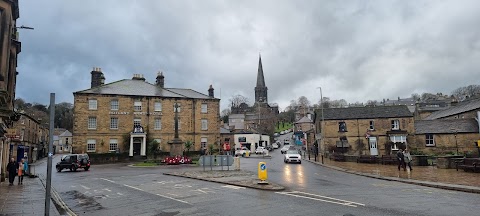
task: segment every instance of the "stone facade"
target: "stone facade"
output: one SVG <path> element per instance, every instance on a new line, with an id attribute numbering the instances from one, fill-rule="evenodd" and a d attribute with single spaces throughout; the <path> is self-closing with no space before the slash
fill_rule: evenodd
<path id="1" fill-rule="evenodd" d="M 434 142 L 434 145 L 427 145 L 427 135 L 423 134 L 417 134 L 415 137 L 415 147 L 411 149 L 416 149 L 423 152 L 425 154 L 435 154 L 439 155 L 454 154 L 458 151 L 459 155 L 462 155 L 470 153 L 474 153 L 476 154 L 478 150 L 476 145 L 478 140 L 480 140 L 480 134 L 476 133 L 459 133 L 455 134 L 451 133 L 449 134 L 432 134 Z"/>
<path id="2" fill-rule="evenodd" d="M 213 91 L 211 97 L 204 95 L 204 98 L 184 97 L 146 96 L 136 95 L 96 94 L 83 91 L 74 93 L 74 107 L 73 152 L 77 153 L 92 152 L 100 153 L 115 152 L 117 148 L 121 152 L 129 152 L 132 132 L 134 131 L 134 120 L 138 121 L 143 130 L 148 142 L 152 140 L 157 140 L 160 144 L 161 151 L 170 152 L 171 148 L 169 141 L 173 140 L 175 133 L 174 127 L 175 122 L 174 103 L 180 104 L 179 119 L 179 138 L 183 141 L 190 141 L 194 144 L 190 151 L 199 151 L 202 146 L 206 147 L 210 144 L 216 144 L 220 142 L 219 121 L 219 99 L 213 98 Z M 96 118 L 96 127 L 89 129 L 89 118 Z M 95 148 L 87 149 L 87 143 L 95 140 Z M 89 101 L 96 101 L 96 109 L 90 109 L 89 105 Z M 116 118 L 118 127 L 112 127 L 112 118 Z M 134 104 L 141 105 L 141 110 L 134 110 Z M 112 109 L 112 103 L 117 104 L 118 108 Z M 206 120 L 206 128 L 202 128 L 202 123 Z M 161 108 L 154 106 L 160 102 Z M 164 90 L 160 86 L 158 91 Z M 141 85 L 152 85 L 147 83 Z"/>

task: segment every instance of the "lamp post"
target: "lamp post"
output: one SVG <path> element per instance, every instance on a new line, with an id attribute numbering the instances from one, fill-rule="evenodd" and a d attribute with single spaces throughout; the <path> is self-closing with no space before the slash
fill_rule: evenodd
<path id="1" fill-rule="evenodd" d="M 458 149 L 457 136 L 457 132 L 456 130 L 454 135 L 455 139 L 456 151 L 456 155 L 459 155 Z"/>
<path id="2" fill-rule="evenodd" d="M 318 90 L 319 88 L 320 94 L 321 99 L 320 97 L 321 114 L 321 126 L 320 124 L 321 129 L 320 131 L 321 137 L 321 139 L 320 150 L 323 145 L 324 148 L 324 132 L 323 134 L 324 128 L 324 122 L 323 105 L 323 100 L 322 89 L 321 87 L 317 87 Z"/>

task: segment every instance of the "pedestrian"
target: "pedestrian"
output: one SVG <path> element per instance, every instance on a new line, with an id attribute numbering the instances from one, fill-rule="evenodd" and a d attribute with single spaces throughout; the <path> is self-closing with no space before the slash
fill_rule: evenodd
<path id="1" fill-rule="evenodd" d="M 407 164 L 411 172 L 412 170 L 411 164 L 412 158 L 409 151 L 406 149 L 403 154 L 404 155 L 404 159 L 406 166 Z"/>
<path id="2" fill-rule="evenodd" d="M 29 177 L 29 170 L 28 159 L 25 158 L 24 161 L 24 175 L 28 175 Z"/>
<path id="3" fill-rule="evenodd" d="M 24 160 L 22 159 L 18 164 L 18 185 L 24 184 L 23 183 L 24 167 Z"/>
<path id="4" fill-rule="evenodd" d="M 406 171 L 405 162 L 404 158 L 403 151 L 401 148 L 397 153 L 398 167 L 399 172 L 400 170 L 400 168 L 403 167 L 404 171 Z"/>
<path id="5" fill-rule="evenodd" d="M 18 164 L 16 163 L 14 158 L 11 158 L 9 164 L 8 162 L 7 168 L 9 180 L 9 186 L 12 186 L 16 175 L 17 173 Z"/>

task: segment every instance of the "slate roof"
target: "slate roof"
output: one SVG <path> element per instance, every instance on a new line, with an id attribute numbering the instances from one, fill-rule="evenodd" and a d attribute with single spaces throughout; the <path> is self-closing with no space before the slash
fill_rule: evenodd
<path id="1" fill-rule="evenodd" d="M 300 121 L 294 122 L 297 123 L 313 123 L 313 121 L 307 117 L 304 117 L 299 120 Z"/>
<path id="2" fill-rule="evenodd" d="M 436 120 L 421 120 L 415 121 L 415 128 L 416 134 L 452 134 L 456 132 L 459 133 L 478 133 L 479 129 L 477 121 L 474 119 L 440 119 Z"/>
<path id="3" fill-rule="evenodd" d="M 147 96 L 166 97 L 184 98 L 207 99 L 213 99 L 205 94 L 200 93 L 196 91 L 190 89 L 170 88 L 162 88 L 156 85 L 140 80 L 127 79 L 123 79 L 118 81 L 96 87 L 85 90 L 74 92 L 74 94 L 95 94 L 118 95 Z"/>
<path id="4" fill-rule="evenodd" d="M 336 120 L 359 119 L 365 119 L 388 118 L 409 117 L 413 117 L 413 115 L 405 105 L 399 105 L 397 106 L 387 106 L 365 107 L 359 107 L 337 108 L 331 108 L 323 109 L 323 115 L 325 120 Z M 315 114 L 317 118 L 321 119 L 321 110 L 317 109 Z"/>
<path id="5" fill-rule="evenodd" d="M 471 100 L 458 103 L 458 104 L 447 109 L 438 111 L 433 113 L 427 117 L 426 116 L 425 120 L 429 120 L 438 119 L 454 115 L 478 109 L 480 108 L 480 99 L 473 99 L 475 100 Z"/>

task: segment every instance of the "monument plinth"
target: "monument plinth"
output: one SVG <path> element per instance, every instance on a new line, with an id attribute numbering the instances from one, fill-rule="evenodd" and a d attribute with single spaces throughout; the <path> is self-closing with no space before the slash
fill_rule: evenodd
<path id="1" fill-rule="evenodd" d="M 170 156 L 183 155 L 183 144 L 184 142 L 179 138 L 178 129 L 178 111 L 180 107 L 177 102 L 174 103 L 175 121 L 175 134 L 174 139 L 168 142 L 170 145 Z"/>

